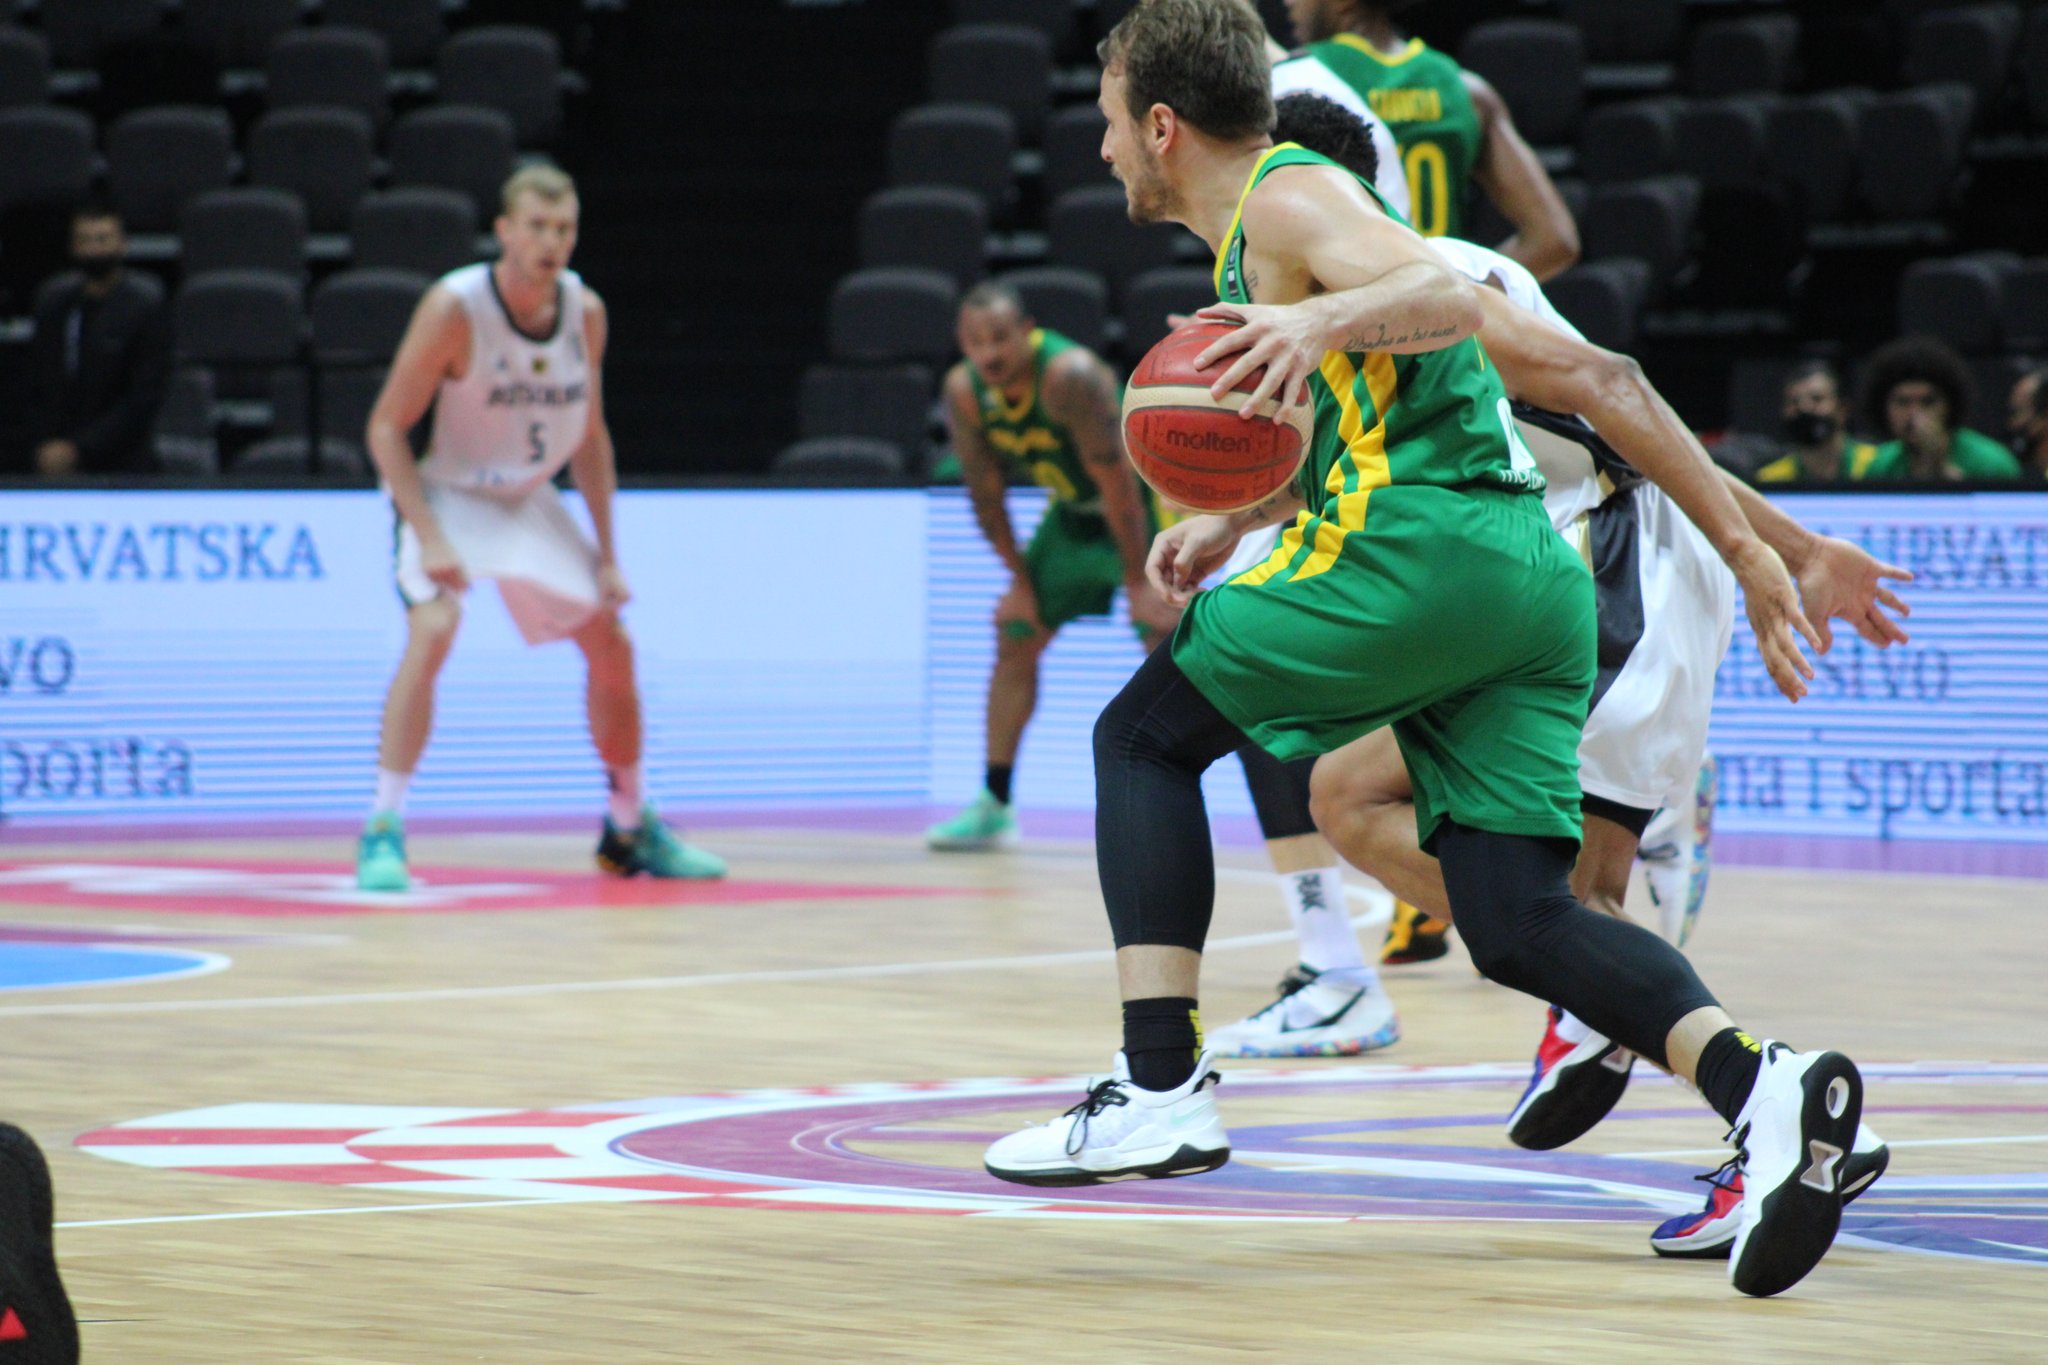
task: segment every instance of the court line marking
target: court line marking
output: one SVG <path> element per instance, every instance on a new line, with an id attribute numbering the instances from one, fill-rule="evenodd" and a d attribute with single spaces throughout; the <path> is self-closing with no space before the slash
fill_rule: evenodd
<path id="1" fill-rule="evenodd" d="M 61 1221 L 54 1224 L 56 1229 L 72 1229 L 292 1217 L 320 1216 L 518 1206 L 575 1204 L 589 1201 L 555 1198 L 472 1200 L 466 1201 L 401 1205 L 242 1211 L 217 1213 L 150 1216 L 112 1219 Z"/>
<path id="2" fill-rule="evenodd" d="M 1910 1148 L 1993 1145 L 2048 1141 L 2048 1134 L 2023 1134 L 2019 1135 L 1912 1139 L 1886 1139 L 1886 1146 L 1893 1148 Z M 1643 1151 L 1606 1154 L 1613 1159 L 1648 1159 L 1672 1157 L 1708 1157 L 1728 1155 L 1731 1149 L 1724 1147 Z M 1910 1083 L 1911 1077 L 1890 1078 Z"/>
<path id="3" fill-rule="evenodd" d="M 32 1017 L 172 1013 L 274 1008 L 296 1008 L 675 989 L 706 986 L 870 979 L 985 970 L 1001 970 L 1114 960 L 1113 948 L 1059 953 L 934 961 L 864 964 L 673 976 L 418 989 L 382 992 L 117 1002 L 86 1002 L 0 1007 L 0 1017 Z M 1295 932 L 1290 929 L 1213 940 L 1206 946 L 1209 952 L 1295 941 Z"/>

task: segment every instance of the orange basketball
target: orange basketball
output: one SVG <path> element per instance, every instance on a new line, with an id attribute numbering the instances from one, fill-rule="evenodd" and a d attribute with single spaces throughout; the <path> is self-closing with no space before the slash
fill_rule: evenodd
<path id="1" fill-rule="evenodd" d="M 1194 361 L 1216 338 L 1232 330 L 1231 324 L 1198 319 L 1169 334 L 1150 350 L 1134 370 L 1125 391 L 1122 419 L 1126 446 L 1137 473 L 1165 500 L 1192 511 L 1222 513 L 1257 505 L 1287 485 L 1301 465 L 1313 432 L 1313 406 L 1307 401 L 1280 404 L 1271 418 L 1241 418 L 1237 409 L 1263 378 L 1263 369 L 1253 371 L 1221 402 L 1211 397 L 1210 386 L 1230 362 L 1230 357 L 1205 371 L 1196 371 Z"/>

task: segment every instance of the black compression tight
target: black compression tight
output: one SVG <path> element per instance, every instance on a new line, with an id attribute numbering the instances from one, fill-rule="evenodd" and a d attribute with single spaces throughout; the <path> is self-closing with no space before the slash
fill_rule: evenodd
<path id="1" fill-rule="evenodd" d="M 1263 838 L 1270 841 L 1315 833 L 1316 828 L 1309 808 L 1310 777 L 1315 763 L 1314 757 L 1284 763 L 1256 744 L 1248 743 L 1239 748 L 1238 752 Z"/>
<path id="2" fill-rule="evenodd" d="M 1670 1028 L 1693 1010 L 1718 1005 L 1681 953 L 1657 935 L 1637 925 L 1588 909 L 1568 889 L 1575 850 L 1569 841 L 1485 832 L 1446 820 L 1433 840 L 1456 925 L 1480 971 L 1492 980 L 1566 1008 L 1597 1031 L 1660 1066 L 1666 1065 L 1665 1044 Z"/>
<path id="3" fill-rule="evenodd" d="M 1094 731 L 1096 786 L 1096 843 L 1099 874 L 1116 946 L 1159 945 L 1202 950 L 1213 910 L 1214 869 L 1208 821 L 1201 788 L 1202 773 L 1219 758 L 1247 744 L 1245 735 L 1213 706 L 1173 662 L 1170 647 L 1154 650 L 1099 718 Z"/>

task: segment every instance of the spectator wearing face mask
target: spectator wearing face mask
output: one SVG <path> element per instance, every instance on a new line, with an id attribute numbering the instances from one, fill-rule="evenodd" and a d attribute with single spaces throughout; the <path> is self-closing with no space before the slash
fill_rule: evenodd
<path id="1" fill-rule="evenodd" d="M 1871 480 L 1926 482 L 2017 480 L 2021 475 L 2020 463 L 2003 443 L 1960 424 L 1971 405 L 1974 387 L 1964 362 L 1952 348 L 1930 336 L 1905 337 L 1883 348 L 1870 359 L 1865 376 L 1861 405 L 1868 423 L 1876 430 L 1888 432 L 1892 439 L 1881 446 L 1867 476 Z"/>
<path id="2" fill-rule="evenodd" d="M 70 250 L 75 268 L 48 281 L 37 294 L 31 350 L 31 434 L 37 473 L 49 478 L 148 472 L 153 467 L 152 426 L 165 392 L 169 359 L 168 317 L 160 284 L 125 269 L 126 242 L 120 217 L 109 209 L 89 206 L 73 215 Z"/>
<path id="3" fill-rule="evenodd" d="M 2048 477 L 2048 365 L 2029 370 L 2015 383 L 2009 395 L 2008 422 L 2008 438 L 2012 453 L 2020 462 L 2026 475 L 2036 481 Z"/>
<path id="4" fill-rule="evenodd" d="M 1862 481 L 1878 458 L 1878 446 L 1849 436 L 1846 427 L 1848 413 L 1838 376 L 1830 364 L 1820 359 L 1801 362 L 1787 377 L 1782 394 L 1783 435 L 1790 449 L 1781 457 L 1759 467 L 1752 478 L 1757 483 Z"/>

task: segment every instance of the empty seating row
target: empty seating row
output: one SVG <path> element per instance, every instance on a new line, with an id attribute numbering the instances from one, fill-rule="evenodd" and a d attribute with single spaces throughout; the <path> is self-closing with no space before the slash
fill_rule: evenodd
<path id="1" fill-rule="evenodd" d="M 494 214 L 498 189 L 513 166 L 517 143 L 514 125 L 501 111 L 466 106 L 440 106 L 409 113 L 392 127 L 387 141 L 388 164 L 381 165 L 370 123 L 358 111 L 320 106 L 267 113 L 252 129 L 245 152 L 250 183 L 289 190 L 303 198 L 315 230 L 340 231 L 356 201 L 384 171 L 393 185 L 427 185 L 458 191 L 469 197 L 480 217 Z M 220 110 L 172 107 L 129 113 L 107 130 L 104 165 L 108 194 L 136 232 L 168 231 L 186 200 L 231 182 L 238 166 L 228 121 Z M 74 202 L 88 193 L 101 167 L 89 117 L 66 108 L 0 110 L 0 205 Z"/>
<path id="2" fill-rule="evenodd" d="M 1898 297 L 1899 333 L 1936 335 L 1967 356 L 1991 356 L 2007 350 L 2048 351 L 2048 258 L 2024 259 L 2009 253 L 1986 252 L 1949 259 L 1920 261 L 1909 267 L 1901 278 Z"/>
<path id="3" fill-rule="evenodd" d="M 441 43 L 435 56 L 435 91 L 439 102 L 496 108 L 512 120 L 517 138 L 525 145 L 551 144 L 559 135 L 562 121 L 561 56 L 558 41 L 545 30 L 509 25 L 472 28 Z M 271 110 L 316 106 L 354 109 L 379 128 L 389 119 L 393 52 L 387 36 L 372 28 L 328 27 L 287 31 L 270 43 L 263 62 L 265 102 Z M 0 28 L 0 107 L 37 105 L 48 98 L 51 62 L 43 38 L 24 29 Z"/>

